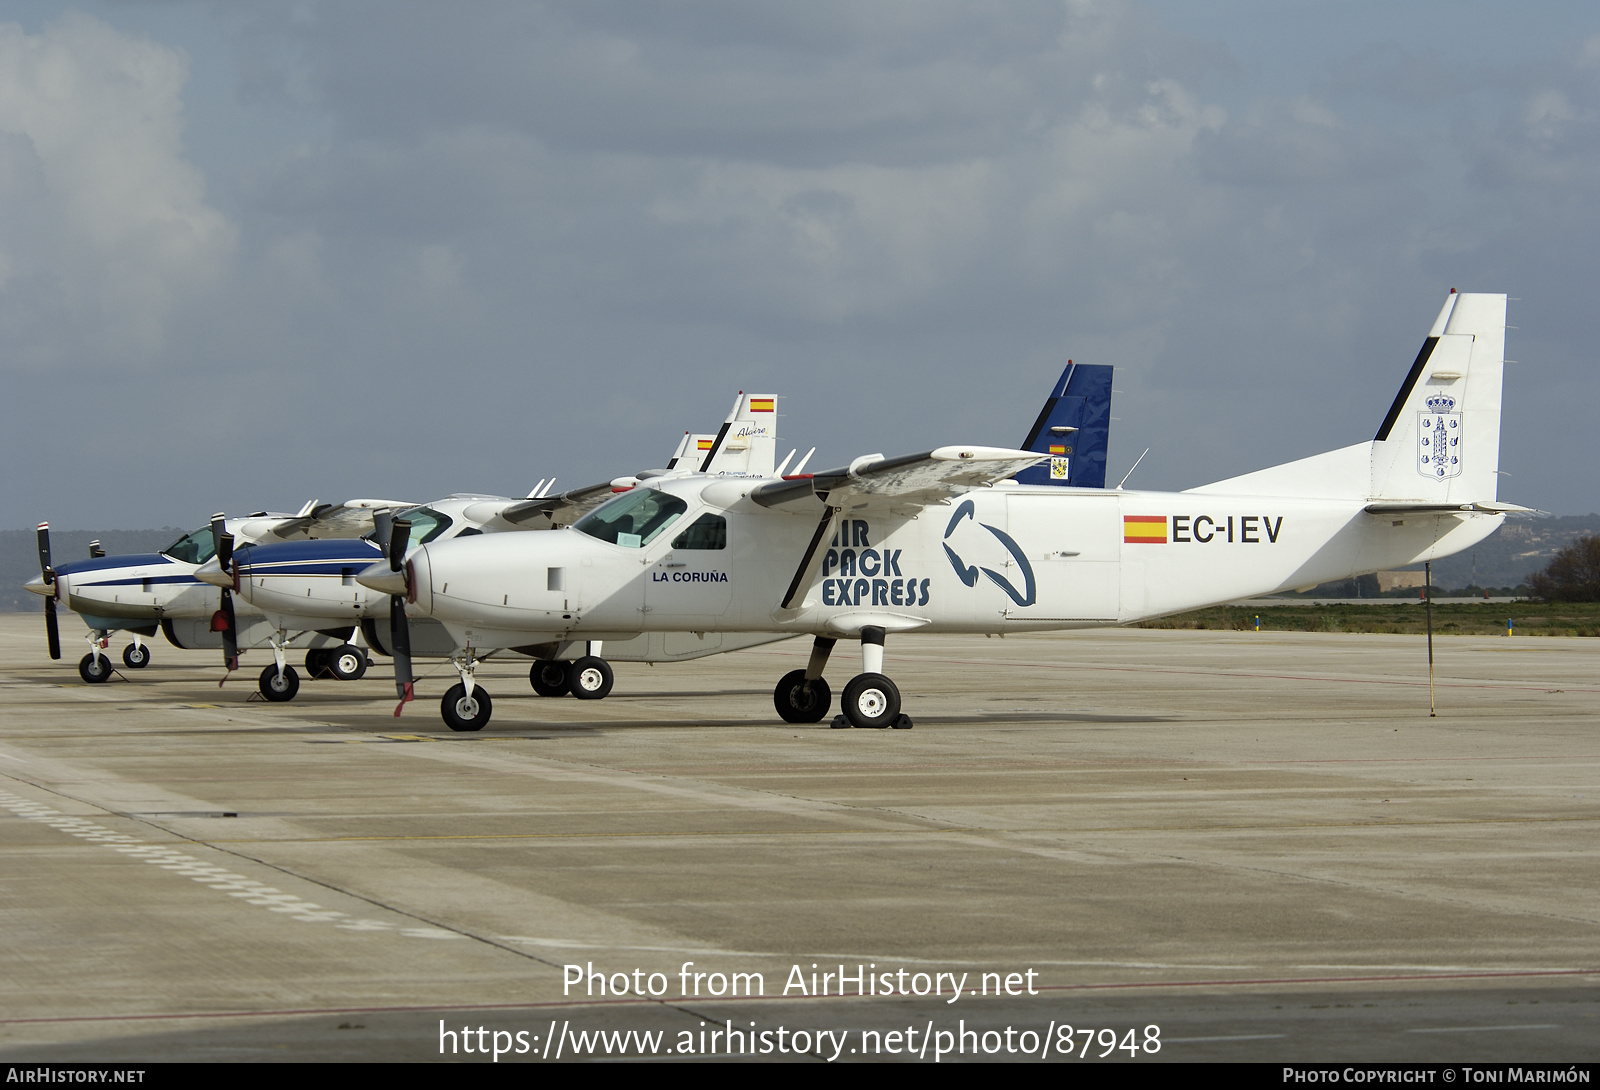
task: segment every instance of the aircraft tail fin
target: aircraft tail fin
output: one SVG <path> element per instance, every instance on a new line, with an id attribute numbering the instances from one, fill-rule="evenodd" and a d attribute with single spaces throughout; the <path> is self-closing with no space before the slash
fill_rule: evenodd
<path id="1" fill-rule="evenodd" d="M 740 391 L 727 418 L 700 462 L 699 471 L 705 473 L 726 473 L 767 477 L 773 474 L 776 463 L 777 426 L 776 399 L 774 395 L 746 394 Z"/>
<path id="2" fill-rule="evenodd" d="M 1193 492 L 1244 495 L 1275 494 L 1370 500 L 1391 505 L 1423 506 L 1493 504 L 1497 496 L 1506 296 L 1497 294 L 1457 294 L 1452 290 L 1373 440 L 1189 490 Z"/>
<path id="3" fill-rule="evenodd" d="M 1370 496 L 1375 499 L 1464 504 L 1496 500 L 1503 374 L 1506 295 L 1455 294 L 1452 290 L 1372 444 Z"/>
<path id="4" fill-rule="evenodd" d="M 1050 456 L 1049 460 L 1019 472 L 1014 479 L 1020 484 L 1105 488 L 1113 371 L 1110 365 L 1078 365 L 1069 360 L 1021 448 Z"/>

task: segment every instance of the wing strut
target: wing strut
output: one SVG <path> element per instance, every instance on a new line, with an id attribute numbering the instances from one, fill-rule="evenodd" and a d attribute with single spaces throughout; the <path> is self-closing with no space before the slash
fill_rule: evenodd
<path id="1" fill-rule="evenodd" d="M 793 608 L 796 600 L 803 592 L 805 578 L 839 508 L 828 506 L 824 511 L 817 525 L 812 538 L 799 564 L 780 606 L 786 609 Z"/>

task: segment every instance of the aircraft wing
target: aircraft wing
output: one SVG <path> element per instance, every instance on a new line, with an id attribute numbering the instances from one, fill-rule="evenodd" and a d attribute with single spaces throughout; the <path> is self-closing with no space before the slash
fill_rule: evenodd
<path id="1" fill-rule="evenodd" d="M 353 499 L 339 505 L 310 503 L 297 515 L 272 530 L 273 536 L 287 538 L 302 533 L 313 533 L 317 536 L 327 538 L 359 537 L 373 529 L 373 513 L 380 510 L 398 510 L 417 506 L 415 502 L 378 499 Z"/>
<path id="2" fill-rule="evenodd" d="M 985 447 L 947 446 L 928 452 L 891 458 L 878 454 L 857 458 L 848 468 L 760 485 L 749 493 L 749 499 L 765 507 L 820 510 L 820 517 L 778 609 L 794 609 L 815 577 L 830 526 L 839 510 L 881 506 L 895 513 L 912 514 L 921 507 L 941 502 L 953 495 L 1003 480 L 1049 456 L 1034 452 Z"/>
<path id="3" fill-rule="evenodd" d="M 769 482 L 752 490 L 748 498 L 765 507 L 806 504 L 815 497 L 830 508 L 870 506 L 913 508 L 942 501 L 949 496 L 1006 479 L 1048 457 L 1035 452 L 978 446 L 947 446 L 923 453 L 887 458 L 880 454 L 858 457 L 849 467 L 791 480 Z"/>
<path id="4" fill-rule="evenodd" d="M 509 506 L 500 513 L 500 517 L 514 524 L 521 524 L 547 515 L 554 524 L 569 525 L 590 510 L 609 499 L 618 490 L 613 480 L 569 490 L 554 496 L 523 500 Z"/>

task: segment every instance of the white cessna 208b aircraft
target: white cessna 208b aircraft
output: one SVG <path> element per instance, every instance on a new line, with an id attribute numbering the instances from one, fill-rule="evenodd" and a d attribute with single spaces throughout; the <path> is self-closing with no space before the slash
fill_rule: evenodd
<path id="1" fill-rule="evenodd" d="M 843 469 L 792 479 L 661 479 L 619 495 L 567 528 L 544 533 L 487 535 L 423 545 L 397 564 L 376 564 L 357 579 L 440 621 L 466 652 L 455 661 L 462 681 L 444 696 L 443 716 L 454 730 L 479 730 L 489 718 L 488 702 L 475 699 L 472 648 L 574 640 L 623 640 L 648 631 L 777 631 L 815 636 L 810 663 L 777 682 L 776 711 L 789 722 L 820 722 L 833 699 L 822 673 L 837 638 L 859 639 L 863 668 L 843 689 L 841 727 L 911 726 L 895 684 L 882 673 L 885 635 L 915 632 L 1003 633 L 1114 625 L 1450 555 L 1485 538 L 1515 506 L 1496 502 L 1506 298 L 1451 292 L 1374 440 L 1178 493 L 1027 486 L 1007 479 L 1042 459 L 1036 452 L 952 445 L 909 456 L 864 455 Z"/>

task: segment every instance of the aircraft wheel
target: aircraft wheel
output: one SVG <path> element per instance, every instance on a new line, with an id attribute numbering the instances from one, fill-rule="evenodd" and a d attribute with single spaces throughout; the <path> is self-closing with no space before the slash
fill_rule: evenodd
<path id="1" fill-rule="evenodd" d="M 860 728 L 889 728 L 900 715 L 901 699 L 897 686 L 887 677 L 877 673 L 864 673 L 854 677 L 845 687 L 841 701 L 843 713 L 853 726 Z"/>
<path id="2" fill-rule="evenodd" d="M 586 656 L 575 661 L 569 669 L 570 687 L 573 696 L 579 699 L 596 700 L 604 698 L 612 689 L 614 682 L 614 671 L 604 659 L 594 656 Z"/>
<path id="3" fill-rule="evenodd" d="M 298 673 L 290 666 L 285 666 L 280 674 L 275 664 L 266 667 L 260 675 L 258 688 L 265 699 L 271 702 L 286 702 L 292 700 L 298 692 L 299 684 Z"/>
<path id="4" fill-rule="evenodd" d="M 560 697 L 568 694 L 570 690 L 569 663 L 553 660 L 539 660 L 534 662 L 530 670 L 530 683 L 535 692 L 542 697 Z"/>
<path id="5" fill-rule="evenodd" d="M 92 653 L 84 656 L 79 665 L 79 672 L 81 677 L 85 682 L 93 684 L 107 681 L 113 670 L 109 657 L 98 654 Z"/>
<path id="6" fill-rule="evenodd" d="M 132 669 L 141 669 L 149 664 L 151 657 L 150 649 L 144 645 L 136 645 L 130 644 L 123 651 L 122 658 L 126 666 Z"/>
<path id="7" fill-rule="evenodd" d="M 441 702 L 441 712 L 443 720 L 453 731 L 464 732 L 478 731 L 489 721 L 492 711 L 492 702 L 487 691 L 477 685 L 469 697 L 463 684 L 459 683 L 447 690 Z"/>
<path id="8" fill-rule="evenodd" d="M 306 651 L 305 666 L 309 677 L 313 679 L 323 678 L 329 676 L 329 651 L 325 648 L 313 648 Z"/>
<path id="9" fill-rule="evenodd" d="M 774 693 L 774 701 L 776 709 L 781 718 L 790 723 L 815 723 L 821 721 L 830 709 L 832 700 L 831 689 L 823 677 L 815 678 L 807 686 L 805 669 L 797 669 L 783 676 L 777 684 Z"/>
<path id="10" fill-rule="evenodd" d="M 349 643 L 325 652 L 328 670 L 335 679 L 342 681 L 351 681 L 360 679 L 366 672 L 368 665 L 366 657 L 362 650 Z"/>

